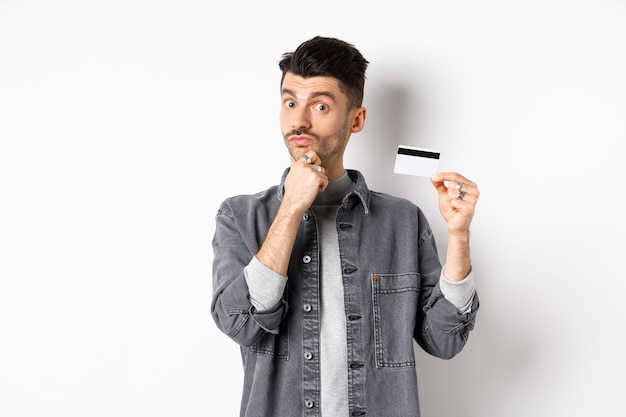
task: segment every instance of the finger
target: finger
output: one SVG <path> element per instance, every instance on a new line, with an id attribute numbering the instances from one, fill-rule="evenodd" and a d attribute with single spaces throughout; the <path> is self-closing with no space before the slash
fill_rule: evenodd
<path id="1" fill-rule="evenodd" d="M 464 176 L 457 172 L 437 172 L 433 177 L 440 181 L 456 182 L 460 181 L 461 182 L 470 184 L 474 184 L 473 182 Z"/>
<path id="2" fill-rule="evenodd" d="M 320 165 L 321 161 L 319 157 L 315 151 L 307 151 L 304 155 L 303 153 L 302 159 L 308 164 L 315 164 Z"/>
<path id="3" fill-rule="evenodd" d="M 315 164 L 311 163 L 312 164 L 306 164 L 306 162 L 304 166 L 310 169 L 319 175 L 321 175 L 325 177 L 325 168 L 320 165 Z"/>
<path id="4" fill-rule="evenodd" d="M 449 175 L 449 173 L 444 173 L 440 176 L 437 174 L 431 178 L 432 183 L 438 191 L 439 194 L 446 194 L 451 198 L 458 198 L 458 196 L 473 195 L 475 199 L 478 199 L 480 192 L 475 183 L 460 176 Z M 455 178 L 460 180 L 458 181 L 449 181 L 448 178 Z"/>
<path id="5" fill-rule="evenodd" d="M 439 174 L 435 174 L 435 175 L 431 177 L 431 182 L 439 194 L 443 194 L 446 193 L 447 189 L 448 189 L 445 184 L 445 182 L 437 175 Z"/>
<path id="6" fill-rule="evenodd" d="M 460 174 L 456 172 L 438 172 L 431 178 L 432 182 L 438 182 L 436 183 L 447 182 L 455 185 L 460 182 L 465 186 L 469 185 L 470 186 L 477 187 L 476 183 L 472 181 Z"/>
<path id="7" fill-rule="evenodd" d="M 461 201 L 465 203 L 474 204 L 476 203 L 478 198 L 474 195 L 463 191 L 458 192 L 456 191 L 450 191 L 452 192 L 448 192 L 448 198 L 449 196 L 451 202 L 457 202 Z"/>
<path id="8" fill-rule="evenodd" d="M 475 202 L 467 201 L 464 198 L 463 200 L 457 199 L 453 199 L 451 202 L 451 206 L 453 210 L 467 217 L 472 218 L 474 214 L 475 210 Z"/>
<path id="9" fill-rule="evenodd" d="M 461 211 L 472 210 L 473 212 L 478 201 L 478 197 L 477 195 L 461 192 L 457 192 L 455 191 L 451 193 L 449 192 L 446 197 L 449 199 L 449 206 L 457 210 L 463 210 Z"/>
<path id="10" fill-rule="evenodd" d="M 456 182 L 455 185 L 448 188 L 448 194 L 453 198 L 459 198 L 459 195 L 463 199 L 467 199 L 467 197 L 471 197 L 474 201 L 478 199 L 480 195 L 480 191 L 475 185 L 471 185 L 463 183 L 459 186 Z"/>
<path id="11" fill-rule="evenodd" d="M 467 197 L 471 195 L 476 197 L 479 193 L 477 188 L 468 184 L 462 183 L 456 182 L 458 183 L 449 184 L 447 190 L 447 194 L 452 198 L 458 198 L 462 199 Z"/>
<path id="12" fill-rule="evenodd" d="M 319 192 L 323 192 L 327 187 L 329 183 L 328 179 L 327 178 L 323 178 L 322 182 L 319 185 Z"/>

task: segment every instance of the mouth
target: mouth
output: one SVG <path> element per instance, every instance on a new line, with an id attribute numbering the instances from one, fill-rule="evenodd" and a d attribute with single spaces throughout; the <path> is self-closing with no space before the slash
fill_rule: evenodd
<path id="1" fill-rule="evenodd" d="M 320 139 L 317 135 L 309 130 L 304 128 L 294 129 L 290 130 L 285 133 L 285 141 L 291 146 L 301 148 L 311 148 Z"/>
<path id="2" fill-rule="evenodd" d="M 294 135 L 289 137 L 289 141 L 292 145 L 301 147 L 303 146 L 307 146 L 313 141 L 310 137 L 302 135 Z"/>

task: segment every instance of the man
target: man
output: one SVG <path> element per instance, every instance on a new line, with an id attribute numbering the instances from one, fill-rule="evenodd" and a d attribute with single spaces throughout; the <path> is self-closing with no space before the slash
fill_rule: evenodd
<path id="1" fill-rule="evenodd" d="M 361 173 L 343 167 L 343 157 L 351 134 L 363 130 L 367 111 L 362 105 L 367 60 L 352 45 L 338 39 L 316 37 L 305 42 L 292 53 L 284 54 L 279 64 L 282 71 L 280 124 L 291 162 L 279 184 L 255 195 L 237 196 L 225 200 L 217 212 L 214 249 L 212 314 L 218 328 L 240 345 L 245 372 L 240 416 L 269 417 L 317 416 L 330 417 L 355 416 L 394 417 L 419 416 L 413 339 L 426 351 L 441 358 L 451 358 L 462 350 L 476 317 L 479 302 L 474 288 L 469 251 L 469 228 L 479 194 L 476 184 L 457 173 L 439 173 L 432 178 L 441 212 L 448 226 L 448 245 L 445 267 L 441 267 L 430 226 L 419 208 L 407 200 L 369 190 Z"/>

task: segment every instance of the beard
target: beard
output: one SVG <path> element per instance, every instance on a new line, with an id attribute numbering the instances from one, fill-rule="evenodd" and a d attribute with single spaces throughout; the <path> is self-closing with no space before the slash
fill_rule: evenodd
<path id="1" fill-rule="evenodd" d="M 285 143 L 289 152 L 292 156 L 296 160 L 302 157 L 308 150 L 312 150 L 316 152 L 321 160 L 323 162 L 330 158 L 331 159 L 335 156 L 342 154 L 348 141 L 349 133 L 349 120 L 345 120 L 342 126 L 335 132 L 329 135 L 324 136 L 320 136 L 306 129 L 295 129 L 283 134 Z M 289 136 L 298 135 L 306 135 L 312 139 L 311 143 L 305 147 L 292 145 L 289 141 Z"/>

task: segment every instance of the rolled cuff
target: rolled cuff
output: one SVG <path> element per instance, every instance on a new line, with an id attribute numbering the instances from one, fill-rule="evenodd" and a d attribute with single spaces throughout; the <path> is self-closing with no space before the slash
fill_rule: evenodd
<path id="1" fill-rule="evenodd" d="M 260 261 L 255 256 L 244 269 L 245 278 L 250 296 L 250 302 L 258 312 L 268 311 L 273 309 L 281 301 L 287 281 L 287 278 L 275 272 L 266 266 Z"/>
<path id="2" fill-rule="evenodd" d="M 446 299 L 456 307 L 458 308 L 460 313 L 463 314 L 471 312 L 471 309 L 475 292 L 475 287 L 474 283 L 473 270 L 470 270 L 469 274 L 462 280 L 458 281 L 449 280 L 445 275 L 445 266 L 442 270 L 440 280 L 440 286 L 442 293 Z"/>

